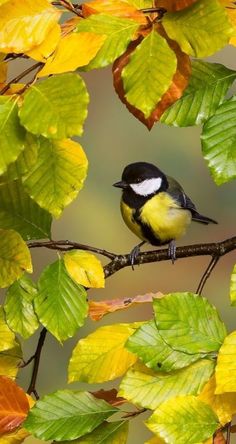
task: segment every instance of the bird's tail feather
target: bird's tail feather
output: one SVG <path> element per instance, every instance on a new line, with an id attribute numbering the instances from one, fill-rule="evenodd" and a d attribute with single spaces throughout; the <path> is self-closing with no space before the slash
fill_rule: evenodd
<path id="1" fill-rule="evenodd" d="M 206 224 L 208 225 L 209 223 L 218 224 L 218 222 L 212 219 L 202 215 L 197 212 L 194 212 L 193 210 L 192 215 L 192 220 L 197 222 L 199 223 Z"/>

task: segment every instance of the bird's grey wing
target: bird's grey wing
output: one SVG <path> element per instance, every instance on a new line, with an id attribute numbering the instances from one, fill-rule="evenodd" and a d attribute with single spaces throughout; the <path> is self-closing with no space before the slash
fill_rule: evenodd
<path id="1" fill-rule="evenodd" d="M 192 212 L 196 212 L 197 211 L 196 207 L 189 197 L 186 195 L 183 189 L 179 183 L 174 179 L 173 178 L 168 176 L 167 178 L 169 186 L 168 191 L 171 195 L 178 203 L 183 209 L 187 209 Z"/>
<path id="2" fill-rule="evenodd" d="M 198 213 L 196 207 L 189 197 L 186 195 L 183 189 L 179 183 L 174 179 L 173 178 L 168 176 L 167 178 L 169 186 L 168 191 L 175 200 L 177 201 L 181 208 L 185 209 L 190 211 L 192 215 L 192 220 L 203 224 L 207 224 L 212 223 L 216 224 L 218 223 L 214 220 Z"/>

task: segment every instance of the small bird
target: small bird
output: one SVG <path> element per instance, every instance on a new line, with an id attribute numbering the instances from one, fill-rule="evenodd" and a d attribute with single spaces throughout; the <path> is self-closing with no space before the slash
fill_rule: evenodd
<path id="1" fill-rule="evenodd" d="M 129 229 L 137 235 L 143 241 L 134 247 L 130 254 L 132 268 L 142 245 L 147 242 L 155 246 L 160 246 L 168 244 L 169 256 L 174 264 L 176 257 L 176 249 L 175 240 L 183 236 L 191 220 L 207 225 L 210 223 L 218 224 L 215 220 L 209 218 L 199 214 L 195 206 L 189 197 L 185 193 L 180 184 L 174 179 L 164 174 L 161 170 L 151 163 L 141 162 L 136 162 L 125 167 L 122 176 L 122 180 L 114 184 L 114 186 L 122 189 L 121 206 L 121 212 L 124 220 Z"/>

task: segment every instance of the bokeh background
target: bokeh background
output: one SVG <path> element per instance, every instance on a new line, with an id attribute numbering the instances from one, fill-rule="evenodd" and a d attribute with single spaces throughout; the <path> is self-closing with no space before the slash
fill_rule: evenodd
<path id="1" fill-rule="evenodd" d="M 201 128 L 178 128 L 168 127 L 162 124 L 156 124 L 150 132 L 128 112 L 113 91 L 111 69 L 102 69 L 84 75 L 90 95 L 89 113 L 83 137 L 79 140 L 88 156 L 90 166 L 87 180 L 77 199 L 65 210 L 61 219 L 53 223 L 53 239 L 68 239 L 102 248 L 119 253 L 128 253 L 137 242 L 137 238 L 127 229 L 122 220 L 119 209 L 120 191 L 112 187 L 113 183 L 120 179 L 123 168 L 129 163 L 137 161 L 146 161 L 154 163 L 166 173 L 175 177 L 182 185 L 201 213 L 217 220 L 219 224 L 206 227 L 199 224 L 192 224 L 186 236 L 178 245 L 222 240 L 235 234 L 236 209 L 235 204 L 235 182 L 217 187 L 210 176 L 207 166 L 201 154 L 200 136 Z M 164 293 L 180 291 L 195 291 L 201 276 L 210 258 L 205 257 L 178 260 L 174 265 L 168 262 L 158 263 L 122 270 L 107 280 L 105 289 L 89 291 L 89 298 L 99 299 L 127 297 L 160 291 Z M 77 383 L 67 385 L 67 365 L 73 349 L 78 340 L 102 325 L 118 322 L 130 322 L 150 319 L 152 315 L 150 303 L 108 316 L 101 322 L 97 323 L 87 320 L 85 325 L 72 340 L 68 340 L 62 347 L 49 334 L 43 349 L 37 386 L 40 397 L 44 394 L 68 387 L 72 389 L 92 389 L 87 384 Z M 221 259 L 205 288 L 204 293 L 217 308 L 230 331 L 236 328 L 235 309 L 230 307 L 229 294 L 229 280 L 233 265 L 236 261 L 234 252 Z M 139 417 L 130 421 L 129 444 L 143 444 L 151 435 Z M 32 251 L 36 279 L 45 265 L 57 259 L 56 252 L 40 249 Z M 236 69 L 235 48 L 229 47 L 210 60 L 222 63 L 231 68 Z M 34 352 L 38 336 L 38 332 L 22 346 L 26 360 Z M 31 366 L 21 370 L 18 378 L 20 384 L 27 388 L 31 371 Z M 15 75 L 24 68 L 26 62 L 12 62 L 11 77 Z M 119 380 L 108 384 L 94 385 L 93 389 L 117 386 Z M 41 442 L 29 437 L 26 444 L 35 444 Z"/>

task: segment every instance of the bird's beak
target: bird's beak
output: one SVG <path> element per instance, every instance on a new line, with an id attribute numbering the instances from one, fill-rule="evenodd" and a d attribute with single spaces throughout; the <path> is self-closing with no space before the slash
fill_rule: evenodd
<path id="1" fill-rule="evenodd" d="M 128 187 L 128 184 L 127 183 L 123 181 L 121 181 L 114 183 L 113 186 L 118 188 L 122 188 L 123 189 Z"/>

